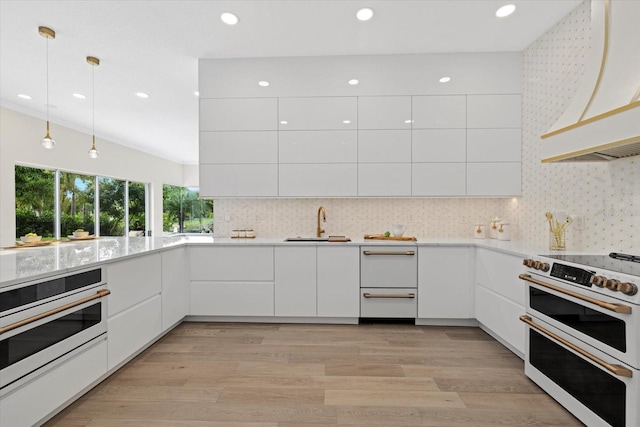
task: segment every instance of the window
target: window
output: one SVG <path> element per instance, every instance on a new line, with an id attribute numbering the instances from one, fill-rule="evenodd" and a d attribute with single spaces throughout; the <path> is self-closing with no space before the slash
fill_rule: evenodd
<path id="1" fill-rule="evenodd" d="M 16 236 L 21 236 L 33 232 L 49 239 L 58 239 L 69 235 L 75 230 L 81 228 L 92 233 L 97 232 L 102 236 L 124 236 L 128 230 L 129 235 L 145 235 L 148 228 L 148 183 L 134 182 L 106 177 L 98 177 L 63 171 L 49 170 L 15 165 Z M 56 201 L 56 184 L 59 188 L 59 197 Z"/>
<path id="2" fill-rule="evenodd" d="M 54 231 L 55 203 L 54 197 L 55 187 L 55 172 L 51 170 L 40 169 L 17 165 L 15 165 L 15 192 L 16 214 L 16 236 L 23 236 L 28 233 L 35 233 L 45 238 L 54 239 Z"/>
<path id="3" fill-rule="evenodd" d="M 165 234 L 186 233 L 213 233 L 213 200 L 199 200 L 199 191 L 177 186 L 167 185 L 163 185 L 163 230 Z"/>

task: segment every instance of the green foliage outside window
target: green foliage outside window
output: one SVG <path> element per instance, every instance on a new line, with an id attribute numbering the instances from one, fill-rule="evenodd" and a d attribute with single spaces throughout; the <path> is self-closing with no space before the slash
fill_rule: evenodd
<path id="1" fill-rule="evenodd" d="M 167 233 L 209 233 L 213 232 L 213 200 L 199 200 L 199 192 L 183 187 L 168 185 L 163 185 L 163 231 Z"/>

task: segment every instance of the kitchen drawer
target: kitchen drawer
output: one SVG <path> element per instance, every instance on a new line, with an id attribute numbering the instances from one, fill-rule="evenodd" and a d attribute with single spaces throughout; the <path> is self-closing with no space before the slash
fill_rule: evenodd
<path id="1" fill-rule="evenodd" d="M 360 287 L 397 288 L 413 288 L 417 287 L 417 248 L 411 245 L 401 246 L 400 245 L 394 246 L 383 245 L 379 246 L 362 246 L 360 256 L 361 274 Z"/>
<path id="2" fill-rule="evenodd" d="M 196 247 L 190 248 L 190 280 L 195 281 L 274 281 L 274 246 L 247 246 Z"/>
<path id="3" fill-rule="evenodd" d="M 361 288 L 360 311 L 360 317 L 369 318 L 415 318 L 417 315 L 417 290 L 414 288 Z"/>

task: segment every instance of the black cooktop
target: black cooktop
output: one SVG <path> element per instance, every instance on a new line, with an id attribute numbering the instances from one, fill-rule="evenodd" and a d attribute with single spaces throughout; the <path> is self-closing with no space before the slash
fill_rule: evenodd
<path id="1" fill-rule="evenodd" d="M 559 261 L 564 261 L 582 265 L 586 269 L 590 268 L 595 269 L 602 269 L 611 271 L 640 277 L 640 257 L 628 255 L 619 254 L 623 259 L 614 258 L 608 255 L 544 255 L 545 257 L 555 259 Z"/>

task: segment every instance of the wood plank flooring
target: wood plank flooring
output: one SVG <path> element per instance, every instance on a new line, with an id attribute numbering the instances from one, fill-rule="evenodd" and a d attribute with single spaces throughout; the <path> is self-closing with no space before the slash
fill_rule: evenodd
<path id="1" fill-rule="evenodd" d="M 342 425 L 361 426 L 507 427 L 578 426 L 583 425 L 524 375 L 522 361 L 478 328 L 430 327 L 407 325 L 327 325 L 183 323 L 139 356 L 47 423 L 46 426 L 93 427 L 129 426 L 180 427 L 322 427 Z"/>

